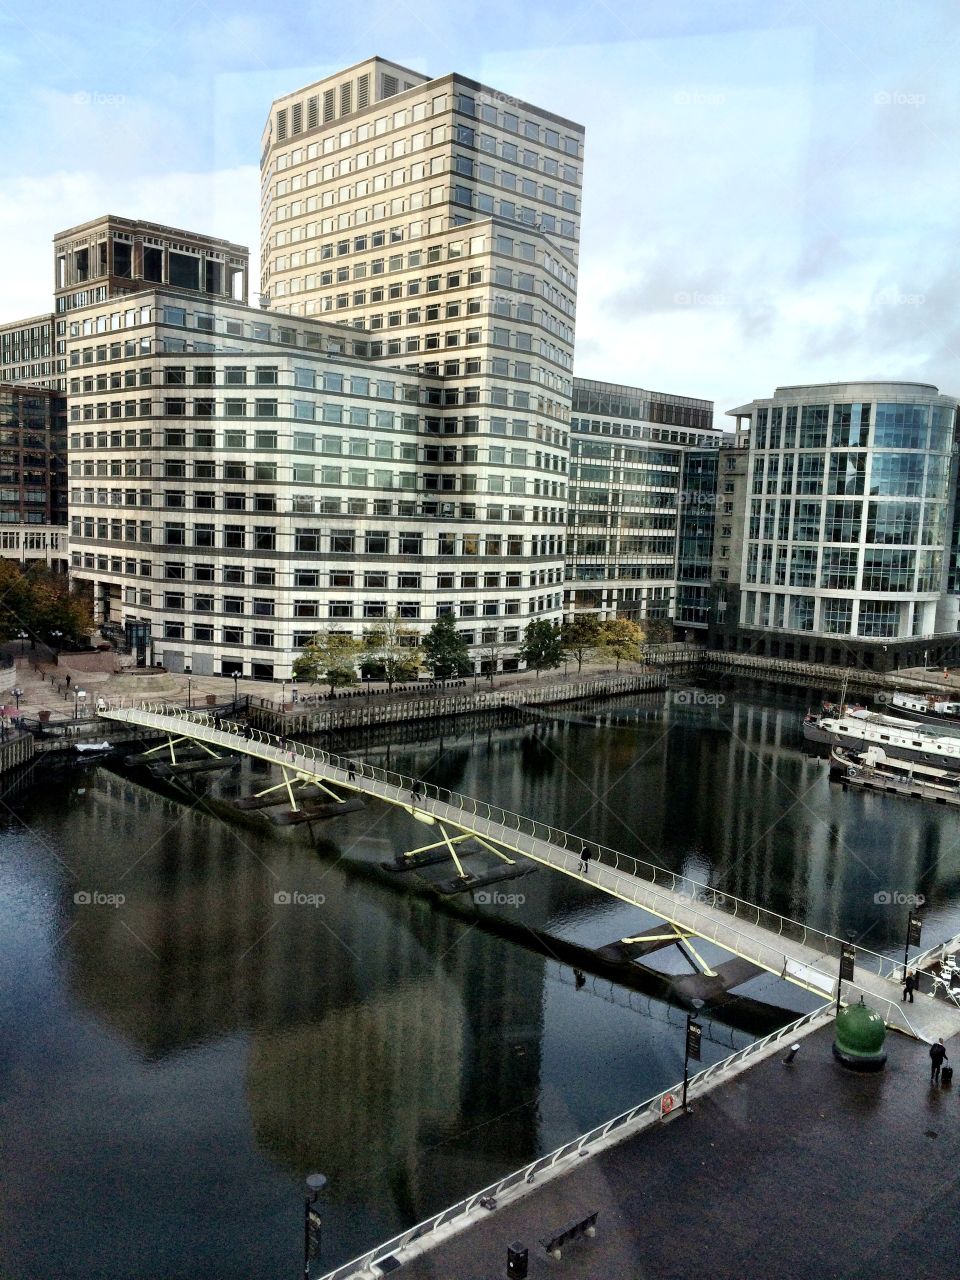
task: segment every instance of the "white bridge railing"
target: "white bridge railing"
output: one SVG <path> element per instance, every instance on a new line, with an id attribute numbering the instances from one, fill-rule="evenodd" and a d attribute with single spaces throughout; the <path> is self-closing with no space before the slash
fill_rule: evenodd
<path id="1" fill-rule="evenodd" d="M 226 746 L 218 734 L 240 739 L 257 748 L 254 754 L 294 768 L 316 764 L 344 775 L 338 781 L 349 782 L 348 770 L 371 786 L 362 788 L 396 804 L 398 792 L 405 792 L 421 806 L 428 798 L 451 811 L 435 815 L 458 825 L 466 821 L 469 828 L 563 871 L 573 871 L 585 841 L 580 836 L 474 798 L 358 760 L 341 757 L 311 745 L 290 741 L 264 731 L 222 719 L 213 711 L 189 711 L 181 706 L 142 702 L 138 708 L 97 709 L 104 718 L 127 720 L 147 716 L 181 721 L 191 737 Z M 602 868 L 603 886 L 622 898 L 759 963 L 771 972 L 786 971 L 788 956 L 772 942 L 774 938 L 788 940 L 817 953 L 816 960 L 831 960 L 831 973 L 836 972 L 844 940 L 650 862 L 589 841 L 592 862 Z M 866 972 L 891 981 L 899 981 L 903 966 L 896 959 L 857 946 L 857 966 Z M 768 943 L 719 919 L 715 912 L 772 935 Z M 635 879 L 648 885 L 641 897 Z M 160 722 L 151 727 L 170 728 Z"/>
<path id="2" fill-rule="evenodd" d="M 490 1202 L 508 1193 L 522 1194 L 523 1188 L 541 1178 L 561 1173 L 589 1153 L 592 1146 L 612 1140 L 622 1141 L 658 1121 L 662 1116 L 661 1102 L 668 1093 L 678 1098 L 682 1092 L 682 1081 L 583 1134 L 494 1183 L 410 1228 L 362 1255 L 324 1274 L 319 1280 L 349 1280 L 365 1273 L 380 1261 L 397 1254 L 441 1228 L 453 1223 L 466 1228 L 471 1216 L 485 1211 L 484 1201 Z M 688 1080 L 688 1096 L 694 1097 L 707 1091 L 717 1076 L 749 1061 L 771 1046 L 794 1037 L 802 1030 L 813 1031 L 815 1022 L 829 1020 L 833 1006 L 827 1004 L 702 1070 Z"/>

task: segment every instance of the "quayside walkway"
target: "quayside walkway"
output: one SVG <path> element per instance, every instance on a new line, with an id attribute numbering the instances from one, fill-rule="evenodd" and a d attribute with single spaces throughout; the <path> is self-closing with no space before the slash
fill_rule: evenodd
<path id="1" fill-rule="evenodd" d="M 658 1098 L 577 1140 L 332 1271 L 314 1263 L 323 1280 L 370 1280 L 388 1273 L 409 1280 L 484 1280 L 506 1275 L 507 1247 L 518 1242 L 529 1253 L 529 1280 L 747 1280 L 783 1276 L 801 1280 L 947 1276 L 957 1242 L 955 1172 L 960 1162 L 960 1091 L 930 1086 L 927 1048 L 903 1036 L 887 1036 L 887 1069 L 875 1074 L 849 1073 L 831 1057 L 832 1017 L 812 1015 L 810 1035 L 791 1027 L 766 1046 L 739 1054 L 694 1078 L 691 1114 L 674 1109 L 662 1123 Z M 577 1239 L 564 1248 L 559 1263 L 545 1253 L 541 1240 L 597 1211 L 596 1237 Z M 785 1066 L 786 1048 L 794 1034 L 802 1038 L 796 1060 Z"/>
<path id="2" fill-rule="evenodd" d="M 219 750 L 269 761 L 281 768 L 292 805 L 296 804 L 294 786 L 309 782 L 324 784 L 399 806 L 440 834 L 426 849 L 446 849 L 468 889 L 472 884 L 458 857 L 458 844 L 471 837 L 511 867 L 519 857 L 568 876 L 657 917 L 676 931 L 678 940 L 704 939 L 760 968 L 826 999 L 836 998 L 842 940 L 618 851 L 590 843 L 591 860 L 585 873 L 580 870 L 583 838 L 477 799 L 363 762 L 339 757 L 314 746 L 284 740 L 263 731 L 220 721 L 209 714 L 161 704 L 116 708 L 104 703 L 96 711 L 101 718 L 168 733 L 171 743 L 186 738 L 215 755 Z M 862 997 L 880 1013 L 888 1026 L 927 1042 L 960 1032 L 960 1007 L 946 999 L 923 994 L 906 1007 L 900 1001 L 901 962 L 857 946 L 853 979 L 842 984 L 842 998 L 849 1003 Z M 934 949 L 945 954 L 960 948 L 960 935 Z M 911 967 L 924 957 L 913 957 Z"/>

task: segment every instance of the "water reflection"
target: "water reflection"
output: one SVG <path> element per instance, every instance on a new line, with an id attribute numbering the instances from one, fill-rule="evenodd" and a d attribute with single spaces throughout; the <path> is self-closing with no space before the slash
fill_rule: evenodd
<path id="1" fill-rule="evenodd" d="M 316 1167 L 330 1176 L 331 1261 L 347 1256 L 676 1080 L 682 1057 L 682 1011 L 573 970 L 381 875 L 376 864 L 424 841 L 424 829 L 404 813 L 374 804 L 314 833 L 226 823 L 203 809 L 207 800 L 261 789 L 270 770 L 249 762 L 235 774 L 201 780 L 202 795 L 174 798 L 105 766 L 87 766 L 17 800 L 22 823 L 0 843 L 0 909 L 1 1177 L 8 1192 L 0 1233 L 0 1271 L 6 1280 L 60 1271 L 82 1280 L 128 1278 L 129 1264 L 105 1247 L 97 1226 L 109 1204 L 110 1238 L 136 1233 L 166 1280 L 222 1275 L 225 1242 L 255 1275 L 291 1274 L 296 1263 L 299 1178 Z M 877 892 L 923 892 L 926 942 L 960 929 L 960 852 L 954 813 L 830 786 L 824 764 L 799 750 L 799 701 L 747 693 L 706 709 L 657 695 L 517 717 L 416 728 L 412 742 L 364 734 L 342 746 L 699 877 L 735 894 L 838 931 L 855 930 L 871 945 L 901 945 L 903 909 L 874 902 Z M 640 913 L 547 871 L 519 880 L 514 935 L 538 928 L 600 946 L 645 927 Z M 717 1020 L 705 1040 L 705 1060 L 722 1056 L 744 1038 Z M 62 1231 L 50 1242 L 47 1215 L 61 1187 L 71 1188 Z M 77 903 L 77 891 L 124 894 L 120 907 Z M 277 893 L 300 894 L 304 903 L 276 901 Z"/>

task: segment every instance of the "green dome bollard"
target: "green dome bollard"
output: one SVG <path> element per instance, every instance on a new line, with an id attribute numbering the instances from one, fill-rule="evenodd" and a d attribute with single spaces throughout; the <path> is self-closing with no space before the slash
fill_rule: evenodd
<path id="1" fill-rule="evenodd" d="M 888 1056 L 883 1048 L 886 1032 L 884 1021 L 880 1014 L 864 1004 L 862 995 L 859 1004 L 842 1009 L 836 1019 L 833 1052 L 838 1061 L 847 1068 L 862 1072 L 882 1071 Z"/>

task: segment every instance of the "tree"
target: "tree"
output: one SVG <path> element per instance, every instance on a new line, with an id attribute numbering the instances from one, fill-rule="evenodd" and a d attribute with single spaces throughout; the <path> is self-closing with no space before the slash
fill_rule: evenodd
<path id="1" fill-rule="evenodd" d="M 332 695 L 336 687 L 350 685 L 356 682 L 357 676 L 355 662 L 361 650 L 361 642 L 349 634 L 335 631 L 326 631 L 315 634 L 303 648 L 293 665 L 293 678 L 311 683 L 328 684 Z"/>
<path id="2" fill-rule="evenodd" d="M 584 659 L 588 653 L 596 648 L 600 634 L 600 622 L 598 617 L 591 613 L 582 613 L 563 623 L 561 634 L 565 651 L 573 655 L 577 661 L 578 674 L 580 673 Z"/>
<path id="3" fill-rule="evenodd" d="M 662 644 L 672 642 L 674 633 L 673 625 L 668 618 L 648 618 L 641 623 L 644 643 L 649 644 Z"/>
<path id="4" fill-rule="evenodd" d="M 446 614 L 437 619 L 424 638 L 422 647 L 424 652 L 426 665 L 430 667 L 434 677 L 444 683 L 449 679 L 470 673 L 473 669 L 466 642 L 456 629 L 453 616 Z"/>
<path id="5" fill-rule="evenodd" d="M 492 639 L 481 641 L 479 648 L 481 659 L 481 671 L 486 675 L 492 687 L 494 678 L 499 666 L 501 656 L 513 647 L 505 642 Z"/>
<path id="6" fill-rule="evenodd" d="M 527 667 L 535 667 L 538 676 L 543 669 L 558 668 L 563 663 L 564 649 L 561 627 L 556 623 L 541 619 L 532 621 L 525 627 L 524 638 L 517 655 L 526 663 Z"/>
<path id="7" fill-rule="evenodd" d="M 395 682 L 415 679 L 424 662 L 417 647 L 417 631 L 405 624 L 395 614 L 377 626 L 366 630 L 363 639 L 364 656 L 361 660 L 361 670 L 366 673 L 375 669 L 381 673 L 391 692 Z"/>
<path id="8" fill-rule="evenodd" d="M 601 623 L 598 648 L 615 661 L 616 669 L 619 670 L 621 661 L 636 662 L 640 660 L 640 649 L 643 639 L 643 633 L 639 624 L 626 619 L 611 619 Z"/>
<path id="9" fill-rule="evenodd" d="M 25 570 L 10 560 L 1 560 L 0 565 L 0 639 L 9 639 L 24 630 L 34 641 L 39 638 L 49 642 L 57 631 L 64 639 L 77 640 L 88 634 L 94 626 L 89 601 L 79 592 L 71 592 L 66 576 L 54 572 L 41 563 L 32 564 Z"/>

